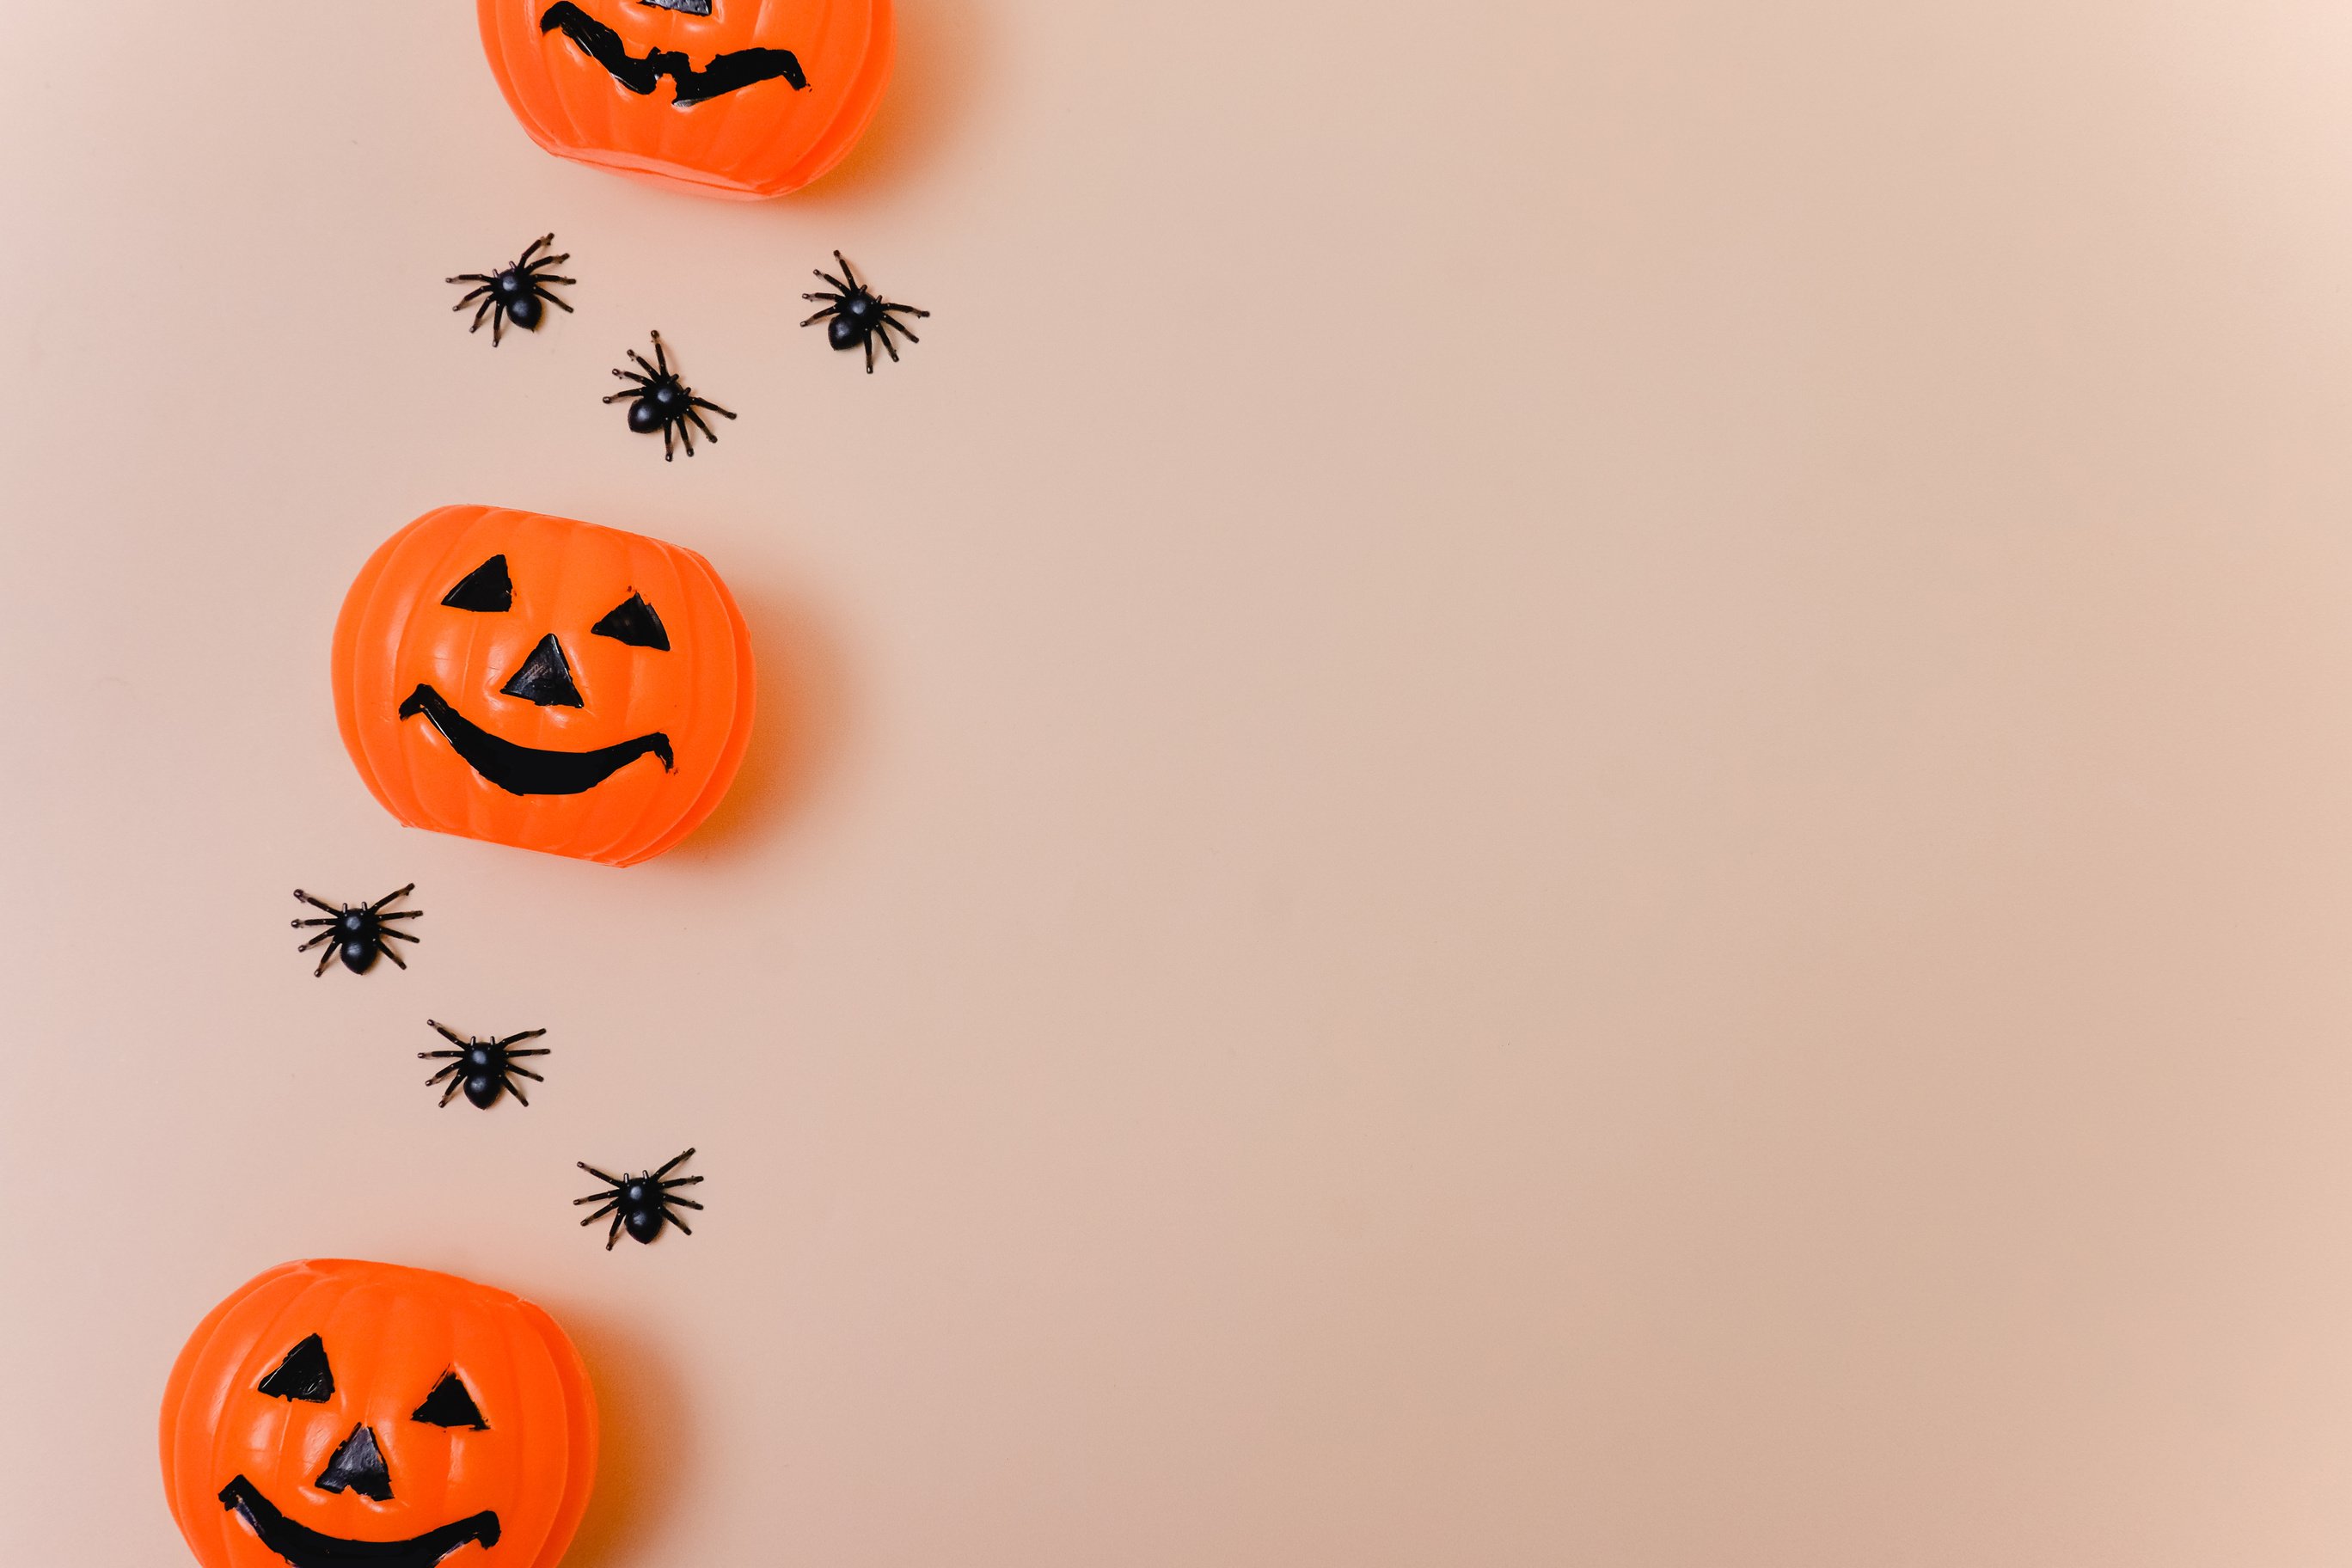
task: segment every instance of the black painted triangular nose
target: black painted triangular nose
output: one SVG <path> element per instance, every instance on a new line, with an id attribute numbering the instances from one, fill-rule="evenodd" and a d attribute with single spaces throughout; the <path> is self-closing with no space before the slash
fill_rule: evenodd
<path id="1" fill-rule="evenodd" d="M 322 1490 L 338 1493 L 349 1489 L 377 1501 L 388 1501 L 394 1497 L 389 1474 L 371 1427 L 358 1425 L 335 1452 L 313 1485 Z"/>
<path id="2" fill-rule="evenodd" d="M 568 661 L 552 633 L 544 636 L 502 689 L 504 694 L 521 698 L 541 706 L 583 707 L 583 700 L 569 672 Z"/>

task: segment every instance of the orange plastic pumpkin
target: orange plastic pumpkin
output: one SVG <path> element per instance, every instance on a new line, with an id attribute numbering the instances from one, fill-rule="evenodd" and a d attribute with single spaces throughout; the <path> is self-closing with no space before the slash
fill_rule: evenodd
<path id="1" fill-rule="evenodd" d="M 334 637 L 332 676 L 338 719 L 346 748 L 374 796 L 404 824 L 614 865 L 630 865 L 667 850 L 710 814 L 732 780 L 749 741 L 755 693 L 751 649 L 740 613 L 724 584 L 699 554 L 662 542 L 582 521 L 477 505 L 432 510 L 388 539 L 364 565 L 346 596 Z"/>
<path id="2" fill-rule="evenodd" d="M 871 120 L 888 76 L 895 47 L 890 0 L 477 0 L 479 27 L 492 71 L 516 116 L 537 143 L 554 154 L 719 195 L 754 200 L 793 191 L 823 174 L 843 158 Z"/>
<path id="3" fill-rule="evenodd" d="M 317 1259 L 286 1264 L 258 1276 L 214 1309 L 185 1343 L 169 1377 L 161 1414 L 161 1462 L 169 1507 L 184 1539 L 204 1568 L 426 1568 L 476 1542 L 509 1568 L 552 1568 L 569 1543 L 592 1492 L 598 1448 L 597 1415 L 585 1368 L 563 1331 L 545 1311 L 508 1293 L 441 1273 L 370 1262 Z"/>

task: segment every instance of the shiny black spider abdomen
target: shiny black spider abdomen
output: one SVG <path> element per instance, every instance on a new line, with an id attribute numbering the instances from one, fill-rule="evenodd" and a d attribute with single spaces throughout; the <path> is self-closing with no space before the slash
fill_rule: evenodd
<path id="1" fill-rule="evenodd" d="M 445 1108 L 461 1089 L 475 1107 L 488 1110 L 502 1093 L 509 1093 L 526 1108 L 530 1102 L 511 1075 L 518 1074 L 543 1083 L 543 1075 L 518 1064 L 514 1058 L 551 1055 L 550 1048 L 514 1049 L 516 1043 L 544 1036 L 543 1027 L 490 1040 L 462 1036 L 430 1018 L 427 1024 L 458 1048 L 418 1053 L 420 1059 L 444 1059 L 449 1062 L 426 1080 L 428 1087 L 447 1078 L 449 1083 L 438 1104 Z"/>
<path id="2" fill-rule="evenodd" d="M 801 323 L 804 328 L 826 318 L 828 341 L 837 352 L 865 347 L 867 373 L 871 374 L 875 365 L 874 342 L 878 340 L 894 363 L 900 358 L 890 335 L 895 331 L 915 343 L 921 340 L 891 313 L 907 312 L 918 317 L 928 317 L 930 311 L 883 300 L 857 277 L 839 250 L 833 252 L 844 276 L 838 279 L 820 268 L 814 274 L 836 291 L 804 293 L 804 300 L 830 301 Z"/>
<path id="3" fill-rule="evenodd" d="M 579 283 L 578 278 L 560 278 L 547 269 L 572 259 L 570 251 L 532 260 L 530 253 L 553 241 L 556 237 L 548 233 L 530 242 L 520 256 L 495 272 L 461 272 L 449 282 L 475 284 L 450 310 L 460 310 L 480 300 L 474 310 L 474 324 L 465 330 L 475 333 L 482 331 L 482 317 L 490 317 L 490 347 L 497 348 L 509 321 L 525 331 L 536 332 L 548 313 L 541 300 L 568 311 L 572 308 L 547 289 L 550 283 Z"/>
<path id="4" fill-rule="evenodd" d="M 675 460 L 674 435 L 683 440 L 688 456 L 694 456 L 692 431 L 698 429 L 714 444 L 717 436 L 698 411 L 707 410 L 731 420 L 737 417 L 733 413 L 692 394 L 668 364 L 665 346 L 656 330 L 650 334 L 656 359 L 649 363 L 634 350 L 626 351 L 640 371 L 614 368 L 612 374 L 633 384 L 603 399 L 606 404 L 628 399 L 627 421 L 630 430 L 646 435 L 658 430 L 665 438 L 665 461 Z"/>
<path id="5" fill-rule="evenodd" d="M 412 934 L 391 927 L 384 922 L 420 918 L 421 910 L 387 911 L 385 907 L 414 890 L 413 882 L 369 905 L 339 907 L 297 889 L 294 897 L 325 912 L 327 918 L 299 919 L 290 922 L 294 928 L 325 927 L 298 947 L 298 952 L 326 944 L 313 975 L 320 976 L 338 957 L 352 973 L 364 973 L 381 954 L 391 959 L 398 968 L 407 967 L 397 952 L 386 944 L 386 937 L 414 943 L 422 940 Z"/>
<path id="6" fill-rule="evenodd" d="M 641 1174 L 616 1177 L 580 1161 L 579 1167 L 607 1184 L 606 1189 L 574 1200 L 575 1205 L 601 1204 L 580 1222 L 584 1226 L 611 1215 L 606 1249 L 611 1251 L 624 1228 L 639 1244 L 650 1244 L 667 1225 L 673 1225 L 690 1237 L 691 1229 L 671 1205 L 681 1205 L 699 1210 L 705 1206 L 691 1199 L 677 1195 L 673 1189 L 702 1182 L 701 1176 L 663 1180 L 667 1173 L 695 1153 L 691 1147 L 659 1168 Z"/>

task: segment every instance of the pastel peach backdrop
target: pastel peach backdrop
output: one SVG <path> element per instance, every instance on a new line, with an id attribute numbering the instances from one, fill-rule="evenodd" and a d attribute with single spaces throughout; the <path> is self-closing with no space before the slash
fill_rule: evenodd
<path id="1" fill-rule="evenodd" d="M 0 123 L 0 1563 L 179 1564 L 155 1462 L 155 1407 L 180 1341 L 239 1281 L 289 1258 L 357 1255 L 461 1273 L 540 1300 L 572 1331 L 598 1384 L 607 1447 L 577 1568 L 1100 1568 L 2340 1564 L 2352 1534 L 2352 10 L 2314 0 L 1869 4 L 901 1 L 898 71 L 866 142 L 822 183 L 774 205 L 707 203 L 549 158 L 525 138 L 488 78 L 467 0 L 373 5 L 13 5 Z M 624 871 L 401 828 L 371 800 L 336 738 L 327 651 L 342 591 L 379 540 L 429 507 L 464 500 L 593 519 L 698 551 L 740 597 L 760 662 L 761 719 L 733 795 L 677 850 Z M 409 971 L 310 978 L 289 889 L 370 898 L 414 879 L 423 942 Z M 573 1223 L 579 1160 L 640 1170 L 696 1145 L 697 1234 L 608 1252 Z M 655 327 L 734 422 L 689 462 L 625 429 L 606 371 Z M 445 282 L 554 229 L 581 284 L 541 333 L 468 337 Z M 932 318 L 876 375 L 795 324 L 833 247 Z M 433 1106 L 426 1020 L 549 1035 L 530 1107 Z"/>

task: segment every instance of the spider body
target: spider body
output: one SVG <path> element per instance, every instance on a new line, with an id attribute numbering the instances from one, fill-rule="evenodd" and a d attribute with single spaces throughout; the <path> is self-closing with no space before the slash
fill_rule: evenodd
<path id="1" fill-rule="evenodd" d="M 657 331 L 650 333 L 656 361 L 649 363 L 634 350 L 626 351 L 643 374 L 615 367 L 611 374 L 634 384 L 602 400 L 607 404 L 625 399 L 631 401 L 626 418 L 630 429 L 642 435 L 660 431 L 665 440 L 665 461 L 675 460 L 673 435 L 683 440 L 688 456 L 693 456 L 692 431 L 698 428 L 714 444 L 717 437 L 699 412 L 706 409 L 732 420 L 735 414 L 696 395 L 667 364 L 665 347 Z"/>
<path id="2" fill-rule="evenodd" d="M 572 307 L 544 286 L 555 283 L 575 285 L 577 279 L 555 275 L 548 269 L 567 260 L 569 253 L 532 258 L 533 254 L 552 242 L 551 233 L 532 243 L 517 260 L 495 274 L 463 274 L 447 279 L 450 283 L 469 282 L 476 284 L 452 309 L 458 311 L 479 298 L 480 301 L 469 331 L 478 331 L 486 315 L 492 318 L 494 348 L 501 342 L 503 327 L 509 319 L 521 329 L 536 331 L 544 319 L 543 300 L 571 312 Z"/>
<path id="3" fill-rule="evenodd" d="M 682 1205 L 698 1210 L 705 1206 L 671 1190 L 702 1182 L 702 1175 L 664 1180 L 667 1174 L 696 1152 L 690 1148 L 658 1168 L 641 1174 L 616 1177 L 580 1161 L 579 1167 L 607 1184 L 607 1189 L 574 1200 L 575 1205 L 602 1204 L 580 1222 L 584 1226 L 610 1215 L 612 1221 L 605 1249 L 611 1250 L 624 1229 L 639 1244 L 650 1244 L 667 1225 L 673 1225 L 690 1237 L 691 1229 L 670 1205 Z"/>
<path id="4" fill-rule="evenodd" d="M 325 945 L 313 977 L 320 975 L 339 957 L 346 968 L 357 974 L 371 969 L 378 954 L 390 958 L 399 968 L 406 967 L 399 953 L 386 943 L 387 937 L 414 943 L 422 940 L 385 922 L 420 918 L 421 910 L 387 911 L 385 907 L 414 890 L 413 882 L 371 904 L 341 906 L 326 902 L 298 888 L 294 897 L 325 912 L 326 918 L 298 919 L 290 922 L 294 928 L 325 927 L 298 947 L 298 952 Z"/>
<path id="5" fill-rule="evenodd" d="M 543 1075 L 519 1065 L 514 1058 L 551 1054 L 549 1048 L 515 1049 L 516 1043 L 544 1036 L 543 1027 L 490 1040 L 459 1035 L 436 1021 L 428 1019 L 428 1025 L 459 1048 L 418 1053 L 420 1059 L 443 1059 L 448 1062 L 426 1080 L 428 1087 L 447 1078 L 449 1083 L 438 1104 L 446 1108 L 460 1089 L 474 1106 L 487 1110 L 502 1093 L 510 1093 L 525 1107 L 530 1103 L 511 1075 L 518 1074 L 543 1083 Z"/>
<path id="6" fill-rule="evenodd" d="M 920 340 L 891 312 L 908 312 L 917 317 L 928 317 L 930 311 L 889 301 L 875 294 L 836 249 L 834 253 L 844 275 L 839 279 L 819 268 L 814 275 L 833 286 L 835 292 L 806 292 L 804 300 L 830 301 L 801 323 L 804 328 L 826 318 L 828 341 L 836 352 L 865 347 L 867 374 L 872 374 L 875 364 L 874 343 L 878 340 L 894 363 L 900 358 L 889 333 L 895 330 L 914 343 Z"/>

